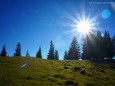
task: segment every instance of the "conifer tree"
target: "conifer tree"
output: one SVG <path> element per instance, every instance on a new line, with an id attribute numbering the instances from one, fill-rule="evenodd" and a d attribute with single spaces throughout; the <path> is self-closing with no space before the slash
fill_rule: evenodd
<path id="1" fill-rule="evenodd" d="M 91 59 L 93 56 L 93 60 L 100 60 L 101 61 L 105 59 L 103 58 L 112 59 L 114 55 L 114 53 L 115 52 L 114 49 L 115 49 L 114 46 L 114 39 L 115 41 L 114 37 L 112 40 L 108 31 L 105 31 L 104 36 L 103 38 L 100 31 L 97 31 L 96 34 L 91 32 L 92 33 L 90 33 L 87 35 L 86 36 L 83 41 L 84 41 L 83 44 L 83 50 L 82 59 L 88 60 L 92 60 Z"/>
<path id="2" fill-rule="evenodd" d="M 5 56 L 6 58 L 7 54 L 5 44 L 4 45 L 1 52 L 1 56 Z"/>
<path id="3" fill-rule="evenodd" d="M 115 55 L 115 34 L 112 38 L 112 42 L 113 48 L 113 58 Z"/>
<path id="4" fill-rule="evenodd" d="M 18 42 L 16 46 L 16 47 L 15 51 L 14 56 L 21 56 L 21 44 Z"/>
<path id="5" fill-rule="evenodd" d="M 47 59 L 50 60 L 54 60 L 54 45 L 52 40 L 51 39 L 50 45 L 49 54 L 48 52 Z"/>
<path id="6" fill-rule="evenodd" d="M 80 56 L 80 48 L 75 36 L 74 36 L 70 47 L 68 53 L 67 61 L 68 60 L 78 60 Z"/>
<path id="7" fill-rule="evenodd" d="M 55 50 L 55 60 L 59 60 L 58 50 Z"/>
<path id="8" fill-rule="evenodd" d="M 91 60 L 92 57 L 95 58 L 95 50 L 94 50 L 96 45 L 95 38 L 96 40 L 95 31 L 94 33 L 93 31 L 85 35 L 85 37 L 83 39 L 83 46 L 82 51 L 83 51 L 82 55 L 82 59 L 87 60 Z"/>
<path id="9" fill-rule="evenodd" d="M 39 49 L 37 53 L 36 54 L 37 59 L 38 58 L 42 58 L 42 51 L 40 46 Z"/>
<path id="10" fill-rule="evenodd" d="M 62 59 L 67 60 L 68 56 L 67 51 L 65 51 L 64 54 L 64 58 Z"/>
<path id="11" fill-rule="evenodd" d="M 104 48 L 103 37 L 101 36 L 101 32 L 99 31 L 97 31 L 97 33 L 95 41 L 95 46 L 94 51 L 95 49 L 95 54 L 96 60 L 104 60 L 104 52 L 103 54 Z"/>
<path id="12" fill-rule="evenodd" d="M 30 57 L 30 55 L 28 51 L 26 51 L 26 57 Z"/>
<path id="13" fill-rule="evenodd" d="M 105 31 L 104 38 L 104 52 L 105 58 L 110 59 L 112 59 L 113 55 L 113 46 L 112 41 L 110 35 L 108 31 Z"/>
<path id="14" fill-rule="evenodd" d="M 92 58 L 90 58 L 89 45 L 89 37 L 86 35 L 83 40 L 83 47 L 82 51 L 83 49 L 82 58 L 84 60 L 88 60 Z"/>

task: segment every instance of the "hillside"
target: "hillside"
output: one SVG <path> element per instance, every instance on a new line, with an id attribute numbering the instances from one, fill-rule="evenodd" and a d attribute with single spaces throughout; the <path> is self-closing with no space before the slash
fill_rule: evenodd
<path id="1" fill-rule="evenodd" d="M 16 57 L 10 58 L 0 57 L 0 86 L 115 86 L 115 63 L 99 63 L 87 61 L 56 61 L 44 60 L 36 58 L 28 58 Z"/>

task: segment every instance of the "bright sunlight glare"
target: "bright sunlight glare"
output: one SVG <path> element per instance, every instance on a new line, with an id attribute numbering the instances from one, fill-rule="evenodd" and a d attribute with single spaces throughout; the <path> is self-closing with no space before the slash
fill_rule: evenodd
<path id="1" fill-rule="evenodd" d="M 69 19 L 73 22 L 71 24 L 67 24 L 67 26 L 71 26 L 73 28 L 71 29 L 66 31 L 66 33 L 73 33 L 74 37 L 76 35 L 77 36 L 81 39 L 82 38 L 84 38 L 84 36 L 87 36 L 85 35 L 90 36 L 89 32 L 90 33 L 95 32 L 98 28 L 97 29 L 98 25 L 97 21 L 98 15 L 90 17 L 92 16 L 88 15 L 87 16 L 83 13 L 79 14 L 81 15 L 77 15 L 77 17 L 70 16 Z"/>
<path id="2" fill-rule="evenodd" d="M 95 22 L 94 19 L 88 18 L 87 19 L 83 17 L 83 18 L 76 22 L 76 28 L 77 32 L 83 35 L 90 34 L 88 33 L 92 31 L 92 29 L 94 29 Z"/>
<path id="3" fill-rule="evenodd" d="M 91 27 L 91 26 L 90 22 L 84 21 L 80 21 L 82 22 L 78 22 L 77 27 L 79 32 L 83 33 L 84 34 L 88 33 L 90 31 Z"/>

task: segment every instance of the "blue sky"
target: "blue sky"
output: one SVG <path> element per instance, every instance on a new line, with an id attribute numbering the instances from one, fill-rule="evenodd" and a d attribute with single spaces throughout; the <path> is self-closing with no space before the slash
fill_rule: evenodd
<path id="1" fill-rule="evenodd" d="M 85 12 L 85 16 L 95 17 L 96 22 L 96 26 L 100 31 L 104 32 L 104 30 L 108 30 L 113 36 L 115 34 L 114 30 L 115 26 L 114 21 L 115 23 L 115 2 L 114 0 L 110 1 L 113 3 L 111 4 L 109 0 L 0 0 L 0 46 L 1 50 L 2 48 L 5 43 L 8 54 L 8 55 L 12 56 L 14 54 L 16 46 L 17 43 L 20 42 L 22 46 L 22 55 L 25 56 L 27 50 L 28 50 L 31 56 L 35 56 L 37 51 L 40 45 L 42 49 L 42 54 L 44 58 L 45 59 L 46 59 L 50 44 L 50 41 L 53 40 L 55 48 L 55 49 L 59 51 L 59 55 L 60 59 L 63 59 L 63 55 L 65 50 L 68 50 L 71 42 L 74 35 L 72 31 L 75 27 L 70 26 L 73 24 L 75 24 L 74 20 L 78 18 L 78 16 Z M 81 38 L 80 40 L 79 35 L 76 35 L 78 39 L 79 44 L 82 45 L 81 42 Z M 109 17 L 107 12 L 107 11 L 109 11 Z"/>

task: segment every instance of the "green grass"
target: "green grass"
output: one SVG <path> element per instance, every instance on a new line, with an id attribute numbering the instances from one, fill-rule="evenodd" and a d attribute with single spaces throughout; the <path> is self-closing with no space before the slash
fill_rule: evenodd
<path id="1" fill-rule="evenodd" d="M 14 57 L 10 58 L 0 57 L 0 86 L 115 86 L 115 63 L 99 63 L 87 61 L 60 61 L 52 60 L 54 61 L 48 60 L 44 60 L 37 58 L 30 58 Z M 29 64 L 25 67 L 21 67 L 25 62 L 29 62 Z"/>

